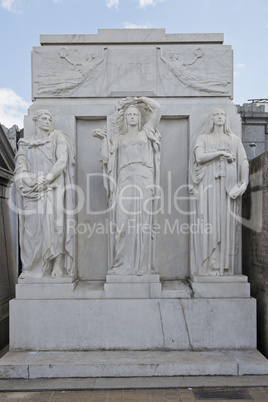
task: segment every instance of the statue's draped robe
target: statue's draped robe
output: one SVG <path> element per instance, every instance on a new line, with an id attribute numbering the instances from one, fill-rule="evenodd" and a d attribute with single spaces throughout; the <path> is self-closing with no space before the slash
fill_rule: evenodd
<path id="1" fill-rule="evenodd" d="M 158 130 L 154 130 L 150 122 L 145 124 L 142 130 L 135 139 L 129 140 L 126 136 L 119 134 L 114 135 L 109 142 L 109 158 L 108 163 L 104 164 L 105 184 L 108 194 L 109 204 L 111 208 L 110 219 L 115 233 L 110 233 L 109 246 L 109 267 L 117 274 L 137 274 L 138 272 L 149 273 L 156 270 L 155 253 L 155 238 L 153 230 L 153 226 L 156 219 L 157 204 L 159 196 L 160 134 Z"/>
<path id="2" fill-rule="evenodd" d="M 193 151 L 193 162 L 190 168 L 190 172 L 193 183 L 193 192 L 196 198 L 194 205 L 195 212 L 194 217 L 195 229 L 197 233 L 192 234 L 192 244 L 193 248 L 192 253 L 195 273 L 202 275 L 215 275 L 234 274 L 235 270 L 235 257 L 238 247 L 238 231 L 239 220 L 235 218 L 241 213 L 241 197 L 234 199 L 233 194 L 244 179 L 247 183 L 248 164 L 245 151 L 239 138 L 232 133 L 226 134 L 212 134 L 202 134 L 198 136 Z M 214 152 L 220 150 L 231 153 L 235 160 L 230 164 L 225 157 L 217 158 L 209 162 L 202 164 L 196 162 L 195 155 L 195 150 L 200 146 L 205 153 Z M 197 226 L 200 230 L 196 230 Z"/>
<path id="3" fill-rule="evenodd" d="M 74 272 L 74 234 L 67 220 L 73 220 L 74 196 L 71 190 L 74 173 L 74 155 L 71 142 L 65 132 L 54 130 L 44 139 L 26 138 L 21 139 L 16 157 L 15 183 L 17 191 L 17 204 L 19 208 L 21 256 L 23 267 L 23 272 L 29 277 L 42 277 L 46 271 L 51 268 L 51 261 L 60 254 L 64 254 L 64 267 L 71 276 Z M 57 171 L 57 175 L 45 191 L 36 191 L 35 181 L 38 177 L 47 175 L 52 170 Z"/>

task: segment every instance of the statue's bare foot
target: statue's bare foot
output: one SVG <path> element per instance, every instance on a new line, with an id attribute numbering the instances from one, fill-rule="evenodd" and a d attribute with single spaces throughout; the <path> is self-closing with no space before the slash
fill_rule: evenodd
<path id="1" fill-rule="evenodd" d="M 22 272 L 19 277 L 21 279 L 25 279 L 26 277 L 27 276 L 25 271 L 22 271 Z"/>
<path id="2" fill-rule="evenodd" d="M 54 267 L 51 273 L 51 277 L 61 277 L 63 276 L 63 272 L 61 271 L 60 267 L 56 267 L 56 268 Z"/>
<path id="3" fill-rule="evenodd" d="M 53 269 L 51 273 L 51 277 L 62 277 L 63 275 L 62 269 L 61 266 L 62 259 L 62 255 L 60 255 L 56 257 L 53 264 Z"/>
<path id="4" fill-rule="evenodd" d="M 211 273 L 212 276 L 220 276 L 220 271 L 215 269 L 216 270 L 212 270 Z"/>
<path id="5" fill-rule="evenodd" d="M 107 273 L 108 275 L 112 275 L 116 274 L 115 270 L 113 269 L 115 268 L 112 268 L 108 270 Z"/>
<path id="6" fill-rule="evenodd" d="M 141 276 L 145 274 L 145 272 L 141 270 L 136 273 L 138 274 L 136 275 Z"/>

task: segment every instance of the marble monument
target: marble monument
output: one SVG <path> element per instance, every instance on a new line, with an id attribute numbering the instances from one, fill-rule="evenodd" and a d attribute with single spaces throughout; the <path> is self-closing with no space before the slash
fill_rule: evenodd
<path id="1" fill-rule="evenodd" d="M 16 298 L 10 304 L 10 352 L 0 362 L 0 374 L 4 377 L 16 376 L 21 378 L 102 376 L 217 375 L 268 374 L 268 362 L 256 351 L 256 300 L 250 297 L 250 287 L 246 276 L 241 274 L 241 197 L 248 184 L 248 163 L 240 140 L 241 126 L 240 118 L 232 101 L 232 48 L 223 44 L 223 34 L 166 34 L 163 29 L 99 30 L 98 35 L 41 35 L 41 46 L 33 48 L 32 105 L 25 119 L 25 137 L 21 142 L 17 157 L 17 175 L 21 169 L 27 177 L 16 180 L 24 212 L 40 203 L 52 213 L 21 217 L 21 240 L 24 269 L 16 289 Z M 14 365 L 14 353 L 21 362 Z M 54 216 L 54 206 L 62 205 Z"/>

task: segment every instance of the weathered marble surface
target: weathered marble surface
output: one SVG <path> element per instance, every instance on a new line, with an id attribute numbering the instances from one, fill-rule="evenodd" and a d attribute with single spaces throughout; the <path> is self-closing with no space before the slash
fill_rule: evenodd
<path id="1" fill-rule="evenodd" d="M 98 299 L 63 299 L 56 299 L 37 300 L 12 300 L 11 305 L 11 331 L 10 346 L 11 350 L 90 350 L 105 349 L 144 350 L 167 349 L 175 350 L 230 349 L 256 349 L 256 302 L 253 298 L 212 299 L 156 299 Z"/>

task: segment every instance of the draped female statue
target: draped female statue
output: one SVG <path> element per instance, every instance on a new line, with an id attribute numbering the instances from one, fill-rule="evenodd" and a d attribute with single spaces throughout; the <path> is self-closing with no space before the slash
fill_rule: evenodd
<path id="1" fill-rule="evenodd" d="M 237 262 L 239 223 L 238 218 L 241 212 L 241 196 L 246 190 L 248 183 L 248 163 L 245 151 L 240 140 L 230 129 L 229 121 L 225 111 L 221 108 L 216 108 L 208 115 L 203 132 L 197 138 L 193 148 L 190 169 L 191 179 L 193 183 L 192 192 L 195 196 L 194 221 L 197 225 L 202 222 L 203 227 L 210 228 L 207 232 L 192 234 L 192 253 L 193 257 L 192 266 L 192 272 L 201 275 L 234 275 Z"/>
<path id="2" fill-rule="evenodd" d="M 141 275 L 156 272 L 156 251 L 155 236 L 153 232 L 153 225 L 155 221 L 159 187 L 160 139 L 161 139 L 158 127 L 161 116 L 161 106 L 154 100 L 144 97 L 138 98 L 127 98 L 120 101 L 117 107 L 113 133 L 97 130 L 92 134 L 102 139 L 101 158 L 103 164 L 105 185 L 107 191 L 110 210 L 110 220 L 114 229 L 114 233 L 110 233 L 109 246 L 109 265 L 108 274 Z"/>

